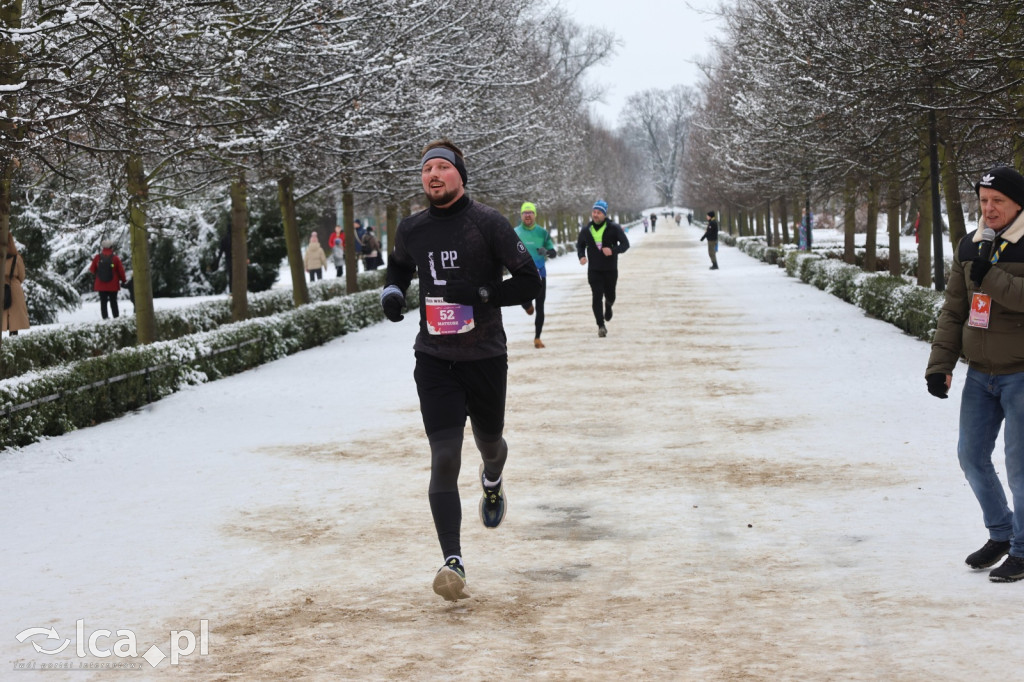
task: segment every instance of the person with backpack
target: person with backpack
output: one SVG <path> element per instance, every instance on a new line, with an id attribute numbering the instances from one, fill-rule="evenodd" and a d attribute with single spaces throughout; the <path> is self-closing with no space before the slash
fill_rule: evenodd
<path id="1" fill-rule="evenodd" d="M 94 257 L 89 270 L 94 276 L 94 291 L 99 292 L 102 319 L 108 319 L 108 304 L 113 318 L 119 318 L 119 311 L 117 298 L 122 284 L 126 283 L 127 279 L 124 267 L 120 259 L 113 251 L 113 241 L 105 238 L 101 243 L 101 252 Z"/>

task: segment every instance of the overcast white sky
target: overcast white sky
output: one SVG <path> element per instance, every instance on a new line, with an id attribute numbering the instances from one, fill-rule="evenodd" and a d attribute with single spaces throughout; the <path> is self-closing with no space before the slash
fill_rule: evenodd
<path id="1" fill-rule="evenodd" d="M 721 25 L 717 17 L 709 13 L 718 9 L 722 0 L 552 0 L 552 4 L 559 4 L 582 25 L 611 29 L 622 43 L 614 57 L 607 64 L 593 68 L 590 79 L 605 86 L 605 103 L 595 105 L 594 112 L 611 127 L 616 127 L 623 102 L 631 95 L 651 88 L 666 89 L 678 84 L 696 85 L 702 77 L 693 60 L 711 55 L 710 37 L 720 35 Z"/>

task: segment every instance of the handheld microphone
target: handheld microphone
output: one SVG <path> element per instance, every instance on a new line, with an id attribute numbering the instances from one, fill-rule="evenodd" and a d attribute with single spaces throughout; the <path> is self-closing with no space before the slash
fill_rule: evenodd
<path id="1" fill-rule="evenodd" d="M 992 252 L 993 244 L 995 237 L 995 231 L 987 227 L 981 231 L 981 240 L 979 243 L 978 259 L 985 261 L 990 261 Z"/>

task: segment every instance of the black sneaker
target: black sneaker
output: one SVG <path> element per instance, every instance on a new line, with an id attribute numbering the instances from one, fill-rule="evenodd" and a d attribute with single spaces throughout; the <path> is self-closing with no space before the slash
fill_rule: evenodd
<path id="1" fill-rule="evenodd" d="M 992 566 L 1009 553 L 1010 545 L 1009 541 L 997 541 L 989 539 L 982 548 L 971 554 L 965 559 L 965 563 L 970 567 L 974 569 L 984 569 Z"/>
<path id="2" fill-rule="evenodd" d="M 1024 557 L 1020 557 L 1008 555 L 1003 563 L 989 573 L 989 579 L 993 582 L 1014 582 L 1024 578 Z"/>
<path id="3" fill-rule="evenodd" d="M 485 477 L 483 464 L 480 464 L 480 477 L 483 493 L 479 506 L 479 515 L 484 526 L 488 528 L 497 528 L 502 522 L 507 512 L 507 503 L 501 482 L 497 487 L 489 487 L 484 484 Z"/>
<path id="4" fill-rule="evenodd" d="M 609 305 L 605 307 L 604 316 L 604 317 L 606 321 L 610 321 L 612 318 L 612 313 L 613 313 L 612 309 L 610 305 Z"/>
<path id="5" fill-rule="evenodd" d="M 464 567 L 457 558 L 452 557 L 438 571 L 433 581 L 433 591 L 448 601 L 454 601 L 471 597 L 466 590 L 466 580 Z"/>
<path id="6" fill-rule="evenodd" d="M 607 336 L 607 329 L 603 325 L 598 327 L 598 335 L 601 339 Z"/>

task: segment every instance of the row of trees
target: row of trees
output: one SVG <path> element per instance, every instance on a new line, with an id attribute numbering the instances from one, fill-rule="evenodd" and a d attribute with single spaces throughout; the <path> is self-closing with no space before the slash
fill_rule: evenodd
<path id="1" fill-rule="evenodd" d="M 685 151 L 684 201 L 721 210 L 727 224 L 778 235 L 808 203 L 815 209 L 830 203 L 840 206 L 846 231 L 847 256 L 852 262 L 855 207 L 866 205 L 867 267 L 874 267 L 874 235 L 880 211 L 889 217 L 892 272 L 898 272 L 898 216 L 920 212 L 919 284 L 932 284 L 932 221 L 941 198 L 949 215 L 949 237 L 954 244 L 964 233 L 965 204 L 974 200 L 973 185 L 984 170 L 999 162 L 1024 167 L 1024 17 L 1016 0 L 736 0 L 722 9 L 726 30 L 707 63 Z M 940 266 L 934 284 L 942 287 Z M 942 248 L 941 234 L 933 243 Z"/>
<path id="2" fill-rule="evenodd" d="M 633 170 L 635 153 L 587 117 L 585 104 L 598 95 L 583 84 L 587 69 L 612 55 L 616 39 L 609 32 L 582 27 L 539 0 L 324 0 L 200 1 L 1 0 L 0 19 L 0 257 L 13 221 L 20 241 L 32 225 L 41 236 L 28 245 L 36 261 L 63 264 L 42 298 L 70 301 L 101 236 L 125 235 L 134 276 L 139 342 L 156 339 L 152 299 L 157 275 L 151 267 L 154 232 L 176 224 L 173 247 L 180 251 L 217 240 L 218 221 L 230 225 L 234 316 L 245 319 L 250 209 L 254 199 L 276 198 L 297 305 L 308 300 L 301 262 L 300 214 L 324 215 L 332 226 L 340 203 L 349 244 L 356 204 L 383 206 L 389 235 L 419 193 L 418 154 L 426 140 L 448 135 L 467 151 L 470 190 L 481 199 L 512 205 L 528 197 L 551 216 L 586 210 L 598 192 L 624 212 L 641 208 L 647 198 Z M 350 248 L 346 270 L 350 289 L 355 290 L 356 256 Z M 621 151 L 622 163 L 608 163 L 608 149 Z"/>

